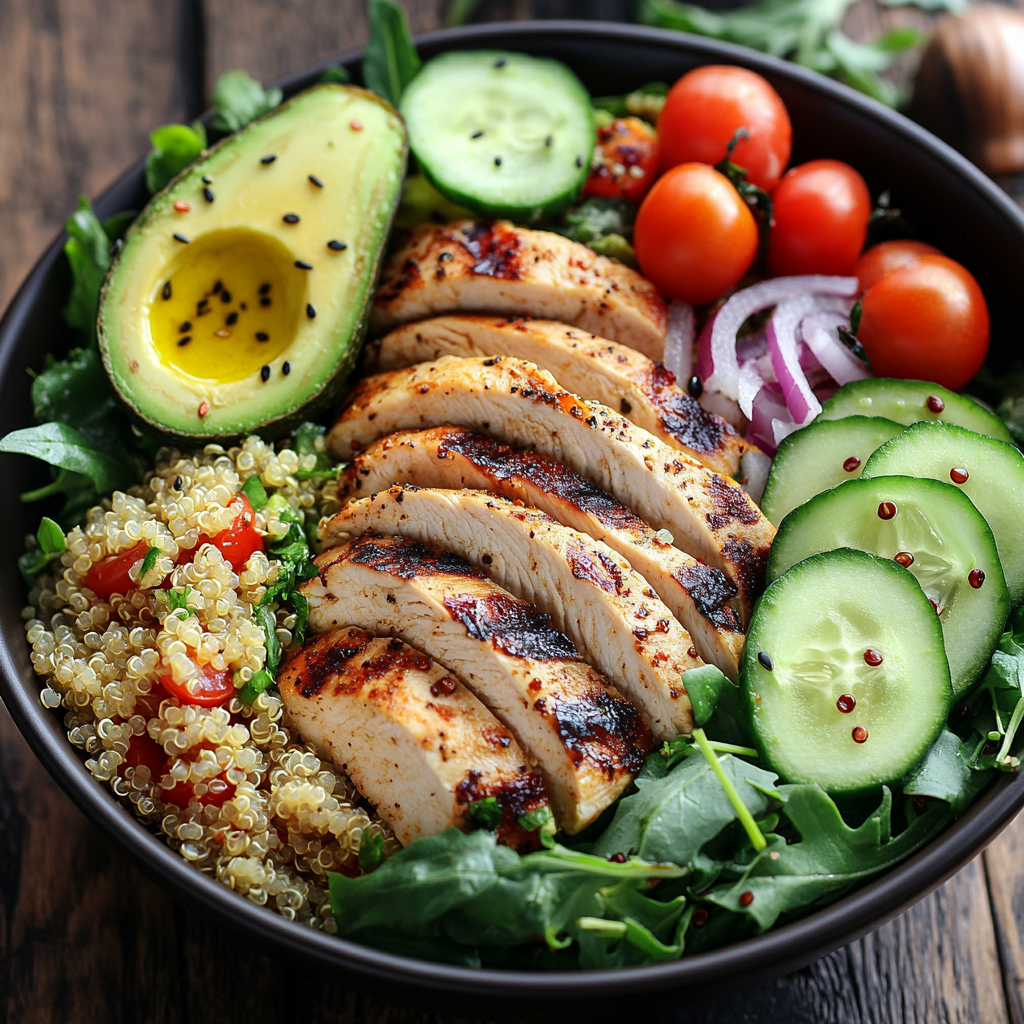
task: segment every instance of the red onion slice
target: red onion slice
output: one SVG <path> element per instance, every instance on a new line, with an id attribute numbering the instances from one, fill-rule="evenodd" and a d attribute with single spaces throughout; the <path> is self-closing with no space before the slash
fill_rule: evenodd
<path id="1" fill-rule="evenodd" d="M 807 294 L 853 296 L 858 288 L 857 278 L 816 275 L 802 275 L 768 280 L 736 293 L 719 310 L 708 333 L 707 345 L 702 333 L 698 372 L 701 376 L 706 390 L 719 390 L 735 400 L 738 396 L 739 364 L 736 353 L 736 334 L 746 319 L 754 313 L 788 299 Z"/>
<path id="2" fill-rule="evenodd" d="M 672 301 L 668 307 L 667 324 L 664 346 L 663 365 L 676 376 L 678 382 L 685 383 L 692 374 L 693 346 L 695 335 L 695 317 L 692 305 L 681 301 Z"/>
<path id="3" fill-rule="evenodd" d="M 797 327 L 801 320 L 812 311 L 820 307 L 819 295 L 804 294 L 797 297 L 785 300 L 778 304 L 767 327 L 768 344 L 775 376 L 781 387 L 788 408 L 796 425 L 803 426 L 821 411 L 821 406 L 813 392 L 801 367 L 796 332 Z"/>
<path id="4" fill-rule="evenodd" d="M 821 365 L 839 385 L 870 377 L 870 372 L 865 364 L 854 356 L 839 338 L 837 327 L 849 327 L 849 317 L 834 312 L 815 312 L 805 317 L 801 322 L 801 333 L 804 341 L 814 354 Z"/>

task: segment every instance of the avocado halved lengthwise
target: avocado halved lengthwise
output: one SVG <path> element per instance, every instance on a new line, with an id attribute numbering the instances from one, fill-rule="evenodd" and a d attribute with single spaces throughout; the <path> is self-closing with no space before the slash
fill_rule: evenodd
<path id="1" fill-rule="evenodd" d="M 328 404 L 350 374 L 359 353 L 383 251 L 405 173 L 407 150 L 405 126 L 397 112 L 377 95 L 353 86 L 321 85 L 303 93 L 218 144 L 155 196 L 129 231 L 101 294 L 98 327 L 103 362 L 118 394 L 145 424 L 164 434 L 195 441 L 249 434 L 279 435 Z"/>

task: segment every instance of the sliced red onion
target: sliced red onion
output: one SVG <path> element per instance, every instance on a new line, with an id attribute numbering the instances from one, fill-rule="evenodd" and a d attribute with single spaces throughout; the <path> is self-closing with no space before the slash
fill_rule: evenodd
<path id="1" fill-rule="evenodd" d="M 797 326 L 806 315 L 820 306 L 819 296 L 812 294 L 805 294 L 779 302 L 767 327 L 768 344 L 775 376 L 781 387 L 788 408 L 796 425 L 803 426 L 821 411 L 821 406 L 814 394 L 801 367 L 796 332 Z"/>
<path id="2" fill-rule="evenodd" d="M 744 479 L 743 488 L 755 502 L 760 503 L 764 492 L 771 466 L 771 458 L 762 451 L 751 448 L 742 454 L 740 464 L 740 473 Z"/>
<path id="3" fill-rule="evenodd" d="M 662 364 L 677 377 L 677 381 L 685 383 L 692 374 L 693 346 L 695 335 L 695 317 L 692 305 L 679 301 L 672 301 L 669 306 Z"/>
<path id="4" fill-rule="evenodd" d="M 718 311 L 706 321 L 699 337 L 697 345 L 697 363 L 695 372 L 704 383 L 714 378 L 714 364 L 711 351 L 711 340 L 715 322 L 718 316 Z M 705 391 L 708 390 L 705 383 Z"/>
<path id="5" fill-rule="evenodd" d="M 736 293 L 719 310 L 712 324 L 704 330 L 709 336 L 706 343 L 702 332 L 698 370 L 706 389 L 721 391 L 734 400 L 738 395 L 739 364 L 736 353 L 736 336 L 739 329 L 750 315 L 788 299 L 807 294 L 840 295 L 854 295 L 858 287 L 857 278 L 814 275 L 803 275 L 768 280 Z"/>
<path id="6" fill-rule="evenodd" d="M 766 383 L 766 379 L 757 361 L 749 361 L 740 366 L 738 380 L 738 403 L 741 410 L 748 419 L 752 418 L 754 400 Z"/>
<path id="7" fill-rule="evenodd" d="M 774 455 L 777 445 L 775 424 L 784 424 L 793 422 L 785 401 L 780 385 L 774 382 L 768 382 L 760 390 L 754 398 L 749 428 L 745 436 L 769 455 Z"/>
<path id="8" fill-rule="evenodd" d="M 836 312 L 815 312 L 805 317 L 801 322 L 801 331 L 804 341 L 814 354 L 820 364 L 839 385 L 869 377 L 870 373 L 865 364 L 855 357 L 840 340 L 837 327 L 849 327 L 849 317 Z"/>

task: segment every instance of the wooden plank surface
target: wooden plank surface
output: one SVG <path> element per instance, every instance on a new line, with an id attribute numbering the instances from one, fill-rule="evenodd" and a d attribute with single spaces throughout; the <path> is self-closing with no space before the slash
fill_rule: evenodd
<path id="1" fill-rule="evenodd" d="M 390 1003 L 385 992 L 368 997 L 345 991 L 321 972 L 281 963 L 234 941 L 192 911 L 178 906 L 128 864 L 123 855 L 70 804 L 35 761 L 4 710 L 0 709 L 0 1022 L 194 1024 L 310 1022 L 453 1024 L 457 1019 Z M 362 42 L 366 31 L 363 3 L 350 0 L 159 0 L 1 0 L 0 5 L 0 94 L 7 99 L 0 118 L 0 299 L 4 304 L 83 190 L 93 194 L 146 148 L 146 133 L 157 125 L 194 116 L 216 74 L 238 65 L 266 80 Z M 1018 822 L 984 855 L 932 896 L 888 926 L 788 977 L 696 1004 L 689 1000 L 660 1020 L 705 1024 L 744 1021 L 753 1024 L 909 1024 L 1024 1021 L 1024 824 Z M 486 0 L 481 17 L 627 17 L 629 0 Z M 846 29 L 861 39 L 886 26 L 922 18 L 919 12 L 884 12 L 863 0 L 848 16 Z M 439 26 L 445 9 L 441 0 L 407 0 L 410 20 L 416 31 Z"/>

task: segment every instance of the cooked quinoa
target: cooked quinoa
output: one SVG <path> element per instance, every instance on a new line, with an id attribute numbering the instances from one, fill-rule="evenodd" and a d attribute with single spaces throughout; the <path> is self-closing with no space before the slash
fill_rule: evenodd
<path id="1" fill-rule="evenodd" d="M 337 509 L 334 481 L 296 479 L 297 471 L 313 469 L 316 458 L 251 437 L 230 450 L 211 444 L 192 456 L 162 448 L 153 471 L 139 485 L 92 508 L 67 537 L 60 575 L 42 576 L 32 590 L 24 615 L 35 671 L 46 680 L 40 697 L 46 708 L 63 708 L 68 739 L 87 754 L 86 766 L 190 863 L 258 904 L 270 906 L 289 919 L 334 931 L 326 882 L 328 872 L 359 873 L 358 855 L 364 835 L 382 832 L 386 854 L 399 846 L 386 825 L 362 804 L 349 778 L 322 760 L 288 728 L 280 698 L 266 690 L 248 705 L 237 694 L 266 663 L 265 637 L 253 610 L 279 573 L 282 563 L 257 550 L 237 575 L 216 546 L 198 542 L 231 526 L 239 509 L 228 505 L 251 475 L 258 474 L 269 495 L 278 495 L 312 522 Z M 131 593 L 101 601 L 82 581 L 97 562 L 143 543 L 161 552 Z M 216 708 L 184 703 L 172 696 L 158 701 L 161 675 L 185 686 L 203 668 L 232 671 L 237 695 Z M 128 754 L 133 737 L 149 737 L 168 757 L 162 775 Z M 272 505 L 255 513 L 255 526 L 268 545 L 288 534 L 289 525 Z M 296 616 L 286 608 L 276 609 L 277 634 L 283 650 L 291 643 Z M 167 587 L 188 591 L 187 609 L 173 609 L 166 601 Z"/>

